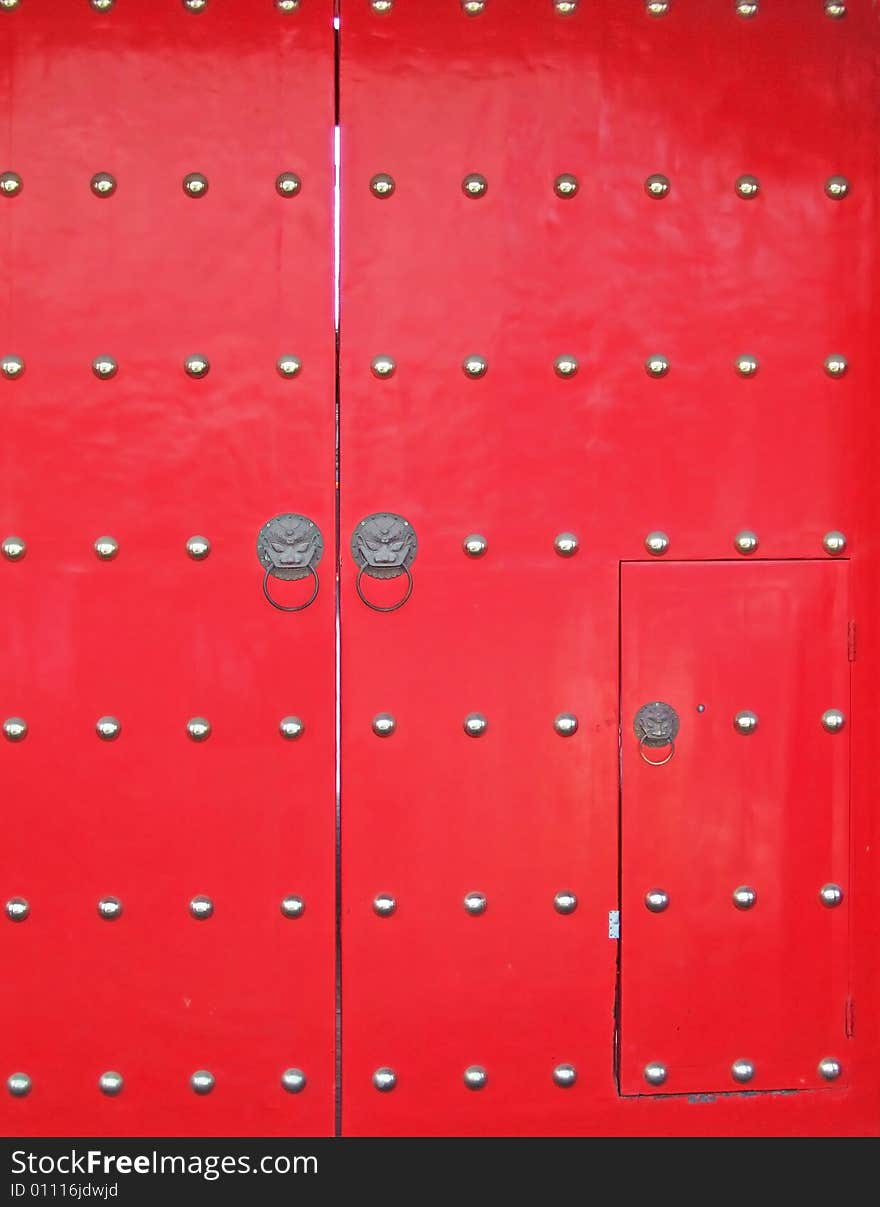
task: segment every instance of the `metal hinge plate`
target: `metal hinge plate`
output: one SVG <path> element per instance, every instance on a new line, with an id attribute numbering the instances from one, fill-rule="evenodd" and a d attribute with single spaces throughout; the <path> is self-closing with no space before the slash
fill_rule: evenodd
<path id="1" fill-rule="evenodd" d="M 619 940 L 620 936 L 620 910 L 611 910 L 608 914 L 608 938 L 614 940 Z"/>

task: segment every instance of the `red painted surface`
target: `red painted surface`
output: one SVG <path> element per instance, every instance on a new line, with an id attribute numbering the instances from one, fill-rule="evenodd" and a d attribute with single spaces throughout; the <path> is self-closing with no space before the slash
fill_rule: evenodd
<path id="1" fill-rule="evenodd" d="M 332 298 L 333 47 L 330 0 L 311 0 L 295 15 L 240 0 L 191 14 L 176 0 L 125 0 L 103 15 L 82 4 L 27 3 L 0 15 L 0 170 L 15 169 L 25 180 L 20 196 L 0 199 L 0 351 L 25 358 L 24 376 L 0 383 L 3 430 L 0 529 L 28 541 L 23 562 L 2 562 L 2 713 L 26 717 L 31 731 L 20 745 L 0 741 L 3 812 L 0 893 L 29 899 L 30 919 L 0 926 L 5 988 L 0 1006 L 0 1075 L 25 1070 L 34 1081 L 27 1099 L 0 1094 L 0 1125 L 5 1134 L 327 1134 L 333 1130 L 334 968 L 334 352 Z M 297 617 L 276 612 L 263 599 L 254 539 L 265 520 L 289 509 L 311 515 L 326 535 L 321 592 L 315 606 Z M 214 731 L 206 744 L 191 743 L 184 727 L 192 714 L 209 717 Z M 96 902 L 108 893 L 122 898 L 125 914 L 112 924 L 97 917 Z M 109 712 L 123 721 L 116 744 L 97 740 L 94 721 Z M 277 726 L 286 713 L 303 717 L 307 731 L 299 742 L 282 741 Z M 214 1093 L 200 1098 L 189 1089 L 189 1074 L 202 1067 L 215 1073 Z M 117 176 L 116 195 L 98 200 L 88 186 L 97 170 Z M 190 200 L 180 184 L 190 170 L 208 175 L 208 195 Z M 210 357 L 210 375 L 191 381 L 181 363 L 193 351 Z M 119 540 L 119 558 L 101 564 L 91 546 L 105 532 Z M 126 1077 L 118 1099 L 100 1094 L 96 1079 L 110 1068 Z M 274 187 L 282 170 L 302 176 L 301 195 L 283 200 Z M 191 562 L 183 546 L 194 532 L 213 542 L 206 562 Z M 187 902 L 201 892 L 216 902 L 212 920 L 193 921 Z M 301 1066 L 309 1083 L 299 1096 L 280 1088 L 281 1072 Z M 281 380 L 275 358 L 293 351 L 304 363 L 298 379 Z M 119 375 L 103 383 L 90 370 L 98 353 L 118 359 Z M 306 899 L 303 918 L 284 920 L 278 902 L 292 892 Z"/>
<path id="2" fill-rule="evenodd" d="M 679 0 L 657 21 L 638 4 L 583 5 L 566 21 L 547 4 L 489 2 L 482 17 L 466 18 L 457 4 L 398 3 L 385 18 L 350 0 L 342 10 L 343 252 L 341 354 L 342 550 L 343 1131 L 358 1134 L 876 1133 L 880 1124 L 877 1027 L 877 830 L 872 747 L 878 701 L 876 416 L 876 7 L 853 0 L 845 21 L 829 21 L 820 3 L 775 3 L 743 22 L 729 4 Z M 732 538 L 746 526 L 760 534 L 755 563 L 728 571 L 759 576 L 766 562 L 821 560 L 780 579 L 793 599 L 762 616 L 756 664 L 732 663 L 714 698 L 725 699 L 748 670 L 771 710 L 838 675 L 843 566 L 829 564 L 821 538 L 831 528 L 846 532 L 858 647 L 846 735 L 852 754 L 849 847 L 841 851 L 841 765 L 819 763 L 825 737 L 785 710 L 755 737 L 761 751 L 773 731 L 784 735 L 778 759 L 759 758 L 778 823 L 770 849 L 742 847 L 778 885 L 804 891 L 825 861 L 849 881 L 845 906 L 816 920 L 815 950 L 804 955 L 814 896 L 799 919 L 768 882 L 760 902 L 798 936 L 790 958 L 807 961 L 785 986 L 772 969 L 759 1089 L 805 1087 L 796 1095 L 724 1093 L 722 1036 L 759 1017 L 754 1001 L 724 1003 L 705 973 L 720 957 L 658 944 L 682 996 L 716 1011 L 692 1046 L 694 1067 L 664 1095 L 633 1094 L 636 1050 L 671 1019 L 628 1015 L 627 976 L 654 975 L 638 958 L 643 918 L 624 900 L 622 1082 L 614 1070 L 618 945 L 607 937 L 608 911 L 619 906 L 619 724 L 629 761 L 632 716 L 619 716 L 620 562 L 648 561 L 643 537 L 654 528 L 670 534 L 669 560 L 740 562 Z M 407 516 L 420 538 L 412 600 L 399 612 L 377 616 L 358 602 L 347 540 L 362 515 L 385 508 Z M 682 602 L 682 623 L 652 655 L 676 682 L 688 665 L 710 667 L 717 620 L 737 605 L 717 583 Z M 694 935 L 714 934 L 731 967 L 752 951 L 769 970 L 778 935 L 751 947 L 705 897 L 708 872 L 694 851 Z M 843 1081 L 821 1089 L 810 1072 L 835 1037 L 848 1067 Z M 848 977 L 855 1036 L 842 1047 L 840 989 Z M 555 534 L 577 532 L 581 550 L 569 561 L 553 553 Z M 654 566 L 625 572 L 724 575 L 725 568 Z M 487 556 L 471 562 L 460 549 L 468 532 L 487 536 Z M 835 172 L 852 181 L 846 201 L 829 201 L 823 184 Z M 460 361 L 473 352 L 488 358 L 487 376 L 467 381 Z M 484 738 L 467 738 L 461 720 L 472 710 L 490 718 Z M 395 1091 L 378 1094 L 370 1075 L 387 1064 L 399 1074 Z M 575 737 L 557 737 L 552 718 L 565 709 L 580 717 Z M 487 1088 L 471 1093 L 461 1082 L 468 1064 L 487 1067 Z M 465 198 L 460 181 L 473 171 L 489 179 L 483 199 Z M 397 733 L 379 740 L 369 724 L 380 710 L 396 715 Z M 378 201 L 367 186 L 378 171 L 395 177 L 395 194 Z M 665 200 L 647 197 L 643 181 L 656 171 L 671 178 Z M 375 380 L 369 362 L 380 352 L 397 360 L 394 378 Z M 577 196 L 558 199 L 552 181 L 563 171 L 579 176 Z M 555 1087 L 551 1072 L 563 1060 L 579 1069 L 573 1089 Z M 743 202 L 733 188 L 743 172 L 760 178 L 760 195 Z M 473 889 L 489 897 L 485 915 L 467 917 L 460 902 Z M 847 376 L 832 381 L 821 366 L 834 351 L 849 358 Z M 652 381 L 642 366 L 656 352 L 670 358 L 669 376 Z M 581 361 L 573 380 L 555 377 L 553 360 L 567 352 Z M 397 913 L 379 919 L 370 906 L 379 891 L 397 896 Z M 567 888 L 579 896 L 575 914 L 557 915 L 552 895 Z M 745 352 L 760 360 L 754 379 L 737 377 L 732 362 Z M 678 801 L 679 818 L 701 817 L 701 799 Z M 731 817 L 743 782 L 737 779 L 720 802 Z M 797 987 L 818 985 L 816 1000 L 790 1002 Z M 796 816 L 821 825 L 803 833 Z"/>

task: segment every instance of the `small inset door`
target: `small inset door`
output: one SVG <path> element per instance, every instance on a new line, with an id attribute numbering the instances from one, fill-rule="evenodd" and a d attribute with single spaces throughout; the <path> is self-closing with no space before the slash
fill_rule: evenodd
<path id="1" fill-rule="evenodd" d="M 847 1037 L 850 695 L 848 565 L 845 561 L 705 562 L 622 565 L 621 714 L 622 838 L 620 1092 L 625 1095 L 813 1089 L 845 1082 Z"/>

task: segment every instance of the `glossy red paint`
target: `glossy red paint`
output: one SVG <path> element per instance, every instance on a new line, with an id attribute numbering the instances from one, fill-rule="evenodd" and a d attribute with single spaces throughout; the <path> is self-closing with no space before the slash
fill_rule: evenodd
<path id="1" fill-rule="evenodd" d="M 0 1119 L 7 1134 L 330 1134 L 334 1126 L 334 346 L 332 292 L 333 33 L 331 0 L 311 0 L 293 15 L 242 0 L 189 13 L 178 0 L 125 0 L 103 15 L 83 3 L 28 3 L 0 15 L 0 170 L 16 170 L 25 183 L 18 197 L 0 197 L 4 284 L 0 298 L 0 352 L 25 358 L 23 377 L 0 381 L 3 441 L 0 529 L 28 541 L 22 562 L 2 562 L 2 711 L 26 718 L 31 732 L 19 745 L 0 740 L 4 822 L 0 869 L 3 900 L 18 894 L 31 902 L 28 921 L 0 926 L 5 987 L 0 1008 Z M 263 522 L 282 511 L 302 511 L 320 524 L 326 543 L 318 601 L 298 617 L 275 612 L 263 598 L 254 541 Z M 94 725 L 103 713 L 120 717 L 123 731 L 115 744 L 97 740 Z M 125 1090 L 113 1099 L 98 1092 L 98 1076 L 111 1068 L 125 1076 Z M 202 381 L 186 377 L 182 361 L 193 352 L 208 355 L 211 371 Z M 109 893 L 122 899 L 125 913 L 114 923 L 98 918 L 97 901 Z M 281 1073 L 291 1065 L 304 1069 L 309 1083 L 299 1095 L 281 1089 Z M 116 560 L 99 563 L 91 546 L 105 532 L 120 542 Z M 117 177 L 116 194 L 99 200 L 88 185 L 98 170 Z M 214 729 L 207 743 L 188 741 L 185 722 L 206 715 Z M 208 194 L 190 200 L 180 185 L 191 170 L 208 176 Z M 214 917 L 197 923 L 187 905 L 199 892 L 214 898 Z M 117 377 L 99 382 L 90 369 L 98 353 L 118 359 Z M 283 170 L 302 176 L 300 195 L 282 199 L 274 183 Z M 304 718 L 301 740 L 284 742 L 277 724 L 286 713 Z M 17 1100 L 4 1087 L 13 1070 L 31 1075 L 32 1093 Z M 303 360 L 300 377 L 283 381 L 274 365 L 290 351 Z M 184 544 L 196 532 L 211 539 L 209 558 L 192 562 Z M 211 1070 L 217 1087 L 202 1098 L 188 1084 L 195 1069 Z M 278 905 L 287 893 L 306 900 L 302 918 L 285 920 Z"/>
<path id="2" fill-rule="evenodd" d="M 458 3 L 399 2 L 383 17 L 359 0 L 342 4 L 341 626 L 342 638 L 343 1131 L 354 1134 L 813 1134 L 878 1132 L 877 835 L 872 739 L 878 702 L 876 412 L 876 7 L 853 0 L 844 21 L 829 21 L 821 3 L 773 3 L 743 22 L 728 3 L 676 0 L 666 17 L 652 20 L 641 3 L 585 5 L 566 20 L 547 3 L 489 2 L 481 17 L 465 17 Z M 670 798 L 668 818 L 656 818 L 634 769 L 631 703 L 677 691 L 691 707 L 709 682 L 712 728 L 738 687 L 766 703 L 753 747 L 722 726 L 695 763 L 687 735 L 666 782 L 711 789 L 718 817 L 754 819 L 742 778 L 760 773 L 771 829 L 737 831 L 732 819 L 715 846 L 700 827 L 702 797 Z M 347 540 L 362 516 L 383 509 L 404 514 L 419 535 L 413 598 L 399 612 L 378 616 L 358 601 Z M 688 859 L 695 865 L 690 933 L 718 947 L 652 940 L 638 895 L 677 820 L 676 901 Z M 817 726 L 819 690 L 843 682 L 847 566 L 830 563 L 821 540 L 831 528 L 847 533 L 850 603 L 858 634 L 847 732 L 832 739 Z M 751 861 L 777 931 L 749 942 L 707 895 L 715 871 L 727 901 L 736 860 Z M 735 1093 L 723 1074 L 761 1018 L 756 999 L 767 1004 L 754 1093 Z M 722 616 L 737 626 L 761 600 L 752 658 L 712 661 Z M 645 637 L 652 576 L 689 589 L 662 604 L 679 618 L 672 631 Z M 849 883 L 844 907 L 818 917 L 813 882 L 826 864 Z M 767 986 L 750 985 L 746 1006 L 706 975 L 729 974 L 752 954 Z M 639 1062 L 663 1058 L 661 1039 L 679 1064 L 666 1095 L 638 1085 Z M 668 564 L 623 567 L 624 680 L 620 682 L 621 563 L 651 562 L 643 540 L 655 528 L 669 533 Z M 827 1043 L 845 1055 L 845 1078 L 823 1089 L 813 1073 Z M 676 974 L 656 1018 L 637 986 Z M 732 541 L 743 527 L 758 532 L 760 547 L 745 566 Z M 623 875 L 623 951 L 607 934 Z M 554 536 L 568 529 L 581 539 L 572 559 L 555 555 Z M 464 557 L 460 542 L 475 531 L 489 540 L 483 559 Z M 489 361 L 485 377 L 467 381 L 460 363 L 475 352 Z M 852 182 L 845 201 L 829 200 L 824 182 L 839 172 Z M 397 1088 L 379 1094 L 370 1077 L 380 1065 L 396 1069 Z M 461 721 L 472 710 L 489 717 L 484 737 L 466 737 Z M 376 738 L 370 719 L 385 710 L 398 719 L 393 737 Z M 561 739 L 552 722 L 561 710 L 578 714 L 578 733 Z M 461 1078 L 471 1063 L 488 1069 L 487 1087 L 470 1092 Z M 396 375 L 377 381 L 369 366 L 378 353 L 395 358 Z M 368 183 L 380 171 L 395 177 L 394 194 L 377 200 Z M 655 201 L 643 185 L 652 172 L 669 176 L 669 195 Z M 690 1003 L 700 1011 L 691 1036 L 669 1034 Z M 461 907 L 467 891 L 485 892 L 489 909 L 475 918 Z M 577 1066 L 576 1085 L 559 1089 L 551 1074 L 560 1061 Z M 486 195 L 469 199 L 460 186 L 468 172 L 486 176 Z M 743 201 L 733 185 L 746 172 L 759 177 L 759 195 Z M 848 357 L 848 373 L 835 381 L 822 368 L 829 353 Z M 397 897 L 396 913 L 379 918 L 370 906 L 379 891 Z M 578 193 L 560 199 L 552 186 L 562 172 L 578 176 Z M 552 368 L 561 353 L 579 359 L 577 376 L 562 380 Z M 552 906 L 557 891 L 577 893 L 577 911 L 562 917 Z M 643 365 L 655 353 L 669 357 L 670 373 L 652 380 Z M 733 364 L 744 353 L 758 358 L 758 374 L 741 378 Z M 848 741 L 853 765 L 849 806 L 841 758 Z M 624 746 L 622 871 L 619 732 Z M 783 970 L 771 965 L 787 936 Z"/>

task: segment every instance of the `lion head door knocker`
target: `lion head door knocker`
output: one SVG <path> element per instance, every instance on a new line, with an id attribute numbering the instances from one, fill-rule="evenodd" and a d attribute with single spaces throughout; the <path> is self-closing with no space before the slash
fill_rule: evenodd
<path id="1" fill-rule="evenodd" d="M 680 719 L 674 708 L 669 704 L 657 701 L 648 703 L 639 708 L 634 719 L 634 731 L 639 740 L 639 752 L 643 761 L 652 766 L 663 766 L 673 758 L 675 751 L 675 740 L 680 730 Z M 652 758 L 645 752 L 649 749 L 662 749 L 668 747 L 668 753 L 662 758 Z"/>
<path id="2" fill-rule="evenodd" d="M 294 513 L 283 513 L 272 518 L 260 529 L 257 539 L 257 553 L 260 563 L 264 568 L 263 591 L 267 600 L 278 610 L 289 612 L 302 611 L 313 603 L 319 593 L 319 581 L 316 568 L 324 552 L 323 538 L 317 525 L 308 517 Z M 313 590 L 305 603 L 291 606 L 279 603 L 271 595 L 269 585 L 272 577 L 284 580 L 299 580 L 311 576 L 313 580 Z"/>
<path id="3" fill-rule="evenodd" d="M 359 567 L 356 583 L 358 596 L 365 605 L 376 611 L 383 612 L 395 611 L 404 605 L 412 594 L 413 580 L 410 567 L 417 553 L 417 536 L 410 523 L 402 516 L 392 513 L 375 513 L 362 519 L 354 530 L 351 541 L 352 556 Z M 362 580 L 365 575 L 375 579 L 390 579 L 406 575 L 407 589 L 398 601 L 388 606 L 381 606 L 370 601 L 364 594 Z"/>

